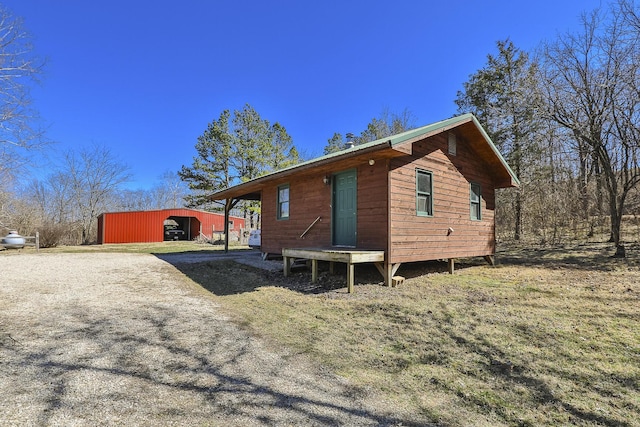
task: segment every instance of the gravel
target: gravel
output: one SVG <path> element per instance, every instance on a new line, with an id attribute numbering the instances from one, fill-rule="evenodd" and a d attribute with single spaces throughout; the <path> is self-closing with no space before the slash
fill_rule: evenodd
<path id="1" fill-rule="evenodd" d="M 215 297 L 189 281 L 167 261 L 153 255 L 108 253 L 38 254 L 21 253 L 17 255 L 0 254 L 0 426 L 85 426 L 108 425 L 166 426 L 221 425 L 229 426 L 350 425 L 412 425 L 397 414 L 389 416 L 389 404 L 366 390 L 352 386 L 344 379 L 285 349 L 273 349 L 247 333 L 220 313 Z"/>

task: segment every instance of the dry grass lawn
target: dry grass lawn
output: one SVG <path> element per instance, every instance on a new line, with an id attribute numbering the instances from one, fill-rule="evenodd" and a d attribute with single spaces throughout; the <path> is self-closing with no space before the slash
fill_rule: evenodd
<path id="1" fill-rule="evenodd" d="M 609 258 L 610 247 L 598 244 L 550 250 L 510 251 L 499 255 L 500 263 L 495 269 L 480 262 L 459 265 L 455 275 L 447 275 L 445 263 L 429 263 L 403 266 L 398 273 L 408 278 L 400 288 L 383 288 L 374 268 L 356 267 L 356 294 L 347 294 L 345 288 L 325 289 L 343 283 L 344 277 L 334 278 L 323 272 L 319 286 L 309 286 L 310 273 L 302 270 L 286 280 L 278 273 L 269 273 L 230 262 L 203 263 L 178 266 L 188 277 L 212 292 L 236 321 L 272 344 L 287 347 L 311 357 L 353 381 L 364 391 L 384 392 L 401 410 L 413 413 L 419 418 L 446 426 L 481 425 L 586 425 L 627 426 L 640 425 L 640 272 L 637 247 L 628 247 L 628 258 L 623 260 Z"/>

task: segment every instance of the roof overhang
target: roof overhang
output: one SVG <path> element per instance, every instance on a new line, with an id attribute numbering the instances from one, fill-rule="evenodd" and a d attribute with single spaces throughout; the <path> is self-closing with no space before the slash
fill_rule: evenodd
<path id="1" fill-rule="evenodd" d="M 262 188 L 268 183 L 285 178 L 294 174 L 310 173 L 321 170 L 329 164 L 374 153 L 379 156 L 388 158 L 411 154 L 413 143 L 441 133 L 456 129 L 456 133 L 469 143 L 474 151 L 485 160 L 491 169 L 488 173 L 494 176 L 497 188 L 515 187 L 519 185 L 518 179 L 478 121 L 472 114 L 466 114 L 446 120 L 381 139 L 363 144 L 279 170 L 217 192 L 209 196 L 210 200 L 228 200 L 232 199 L 249 200 L 260 200 Z"/>
<path id="2" fill-rule="evenodd" d="M 210 196 L 211 200 L 241 199 L 244 200 L 260 200 L 261 190 L 266 183 L 285 178 L 294 174 L 312 173 L 316 170 L 324 169 L 327 165 L 361 156 L 368 156 L 375 152 L 382 157 L 394 157 L 406 155 L 405 149 L 402 148 L 398 149 L 391 147 L 390 141 L 386 140 L 375 144 L 366 144 L 301 163 L 297 165 L 264 175 L 255 179 L 233 186 L 215 193 Z"/>

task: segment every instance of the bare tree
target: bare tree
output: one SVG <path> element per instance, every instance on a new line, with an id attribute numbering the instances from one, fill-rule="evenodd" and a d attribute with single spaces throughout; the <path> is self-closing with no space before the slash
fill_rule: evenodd
<path id="1" fill-rule="evenodd" d="M 567 34 L 544 46 L 542 74 L 546 95 L 543 105 L 548 118 L 571 131 L 575 141 L 580 163 L 581 179 L 586 180 L 586 171 L 591 170 L 601 178 L 597 186 L 605 191 L 611 225 L 611 239 L 616 247 L 616 256 L 624 256 L 625 252 L 621 237 L 621 223 L 627 194 L 640 182 L 638 115 L 640 100 L 637 82 L 640 71 L 640 51 L 638 47 L 638 31 L 630 25 L 620 7 L 613 6 L 607 15 L 599 10 L 583 16 L 581 31 L 575 34 Z"/>
<path id="2" fill-rule="evenodd" d="M 53 223 L 60 224 L 74 221 L 72 207 L 71 182 L 70 177 L 66 174 L 59 171 L 53 173 L 43 180 L 34 180 L 26 187 L 26 192 L 44 218 Z"/>
<path id="3" fill-rule="evenodd" d="M 127 166 L 119 162 L 106 147 L 95 146 L 90 148 L 86 148 L 77 153 L 69 152 L 65 155 L 63 173 L 67 175 L 70 183 L 72 205 L 75 211 L 74 215 L 80 220 L 82 227 L 82 244 L 91 243 L 92 234 L 97 216 L 107 207 L 107 203 L 111 197 L 117 190 L 119 185 L 127 181 L 130 177 Z"/>
<path id="4" fill-rule="evenodd" d="M 157 209 L 171 209 L 184 207 L 184 199 L 188 192 L 187 185 L 180 178 L 176 172 L 166 171 L 160 176 L 160 180 L 149 189 L 122 189 L 113 193 L 110 199 L 108 208 L 117 211 L 131 211 Z"/>
<path id="5" fill-rule="evenodd" d="M 141 189 L 134 190 L 128 189 L 124 189 L 116 192 L 106 201 L 104 209 L 115 211 L 138 211 L 154 209 L 159 209 L 158 205 L 155 203 L 153 191 Z"/>
<path id="6" fill-rule="evenodd" d="M 43 62 L 34 54 L 29 34 L 24 30 L 21 19 L 15 17 L 6 9 L 0 5 L 0 157 L 0 175 L 13 173 L 16 169 L 3 168 L 3 164 L 9 161 L 12 166 L 18 164 L 19 160 L 24 158 L 25 150 L 32 149 L 39 146 L 43 143 L 43 132 L 36 127 L 37 115 L 31 105 L 29 90 L 29 85 L 35 83 L 42 70 Z"/>
<path id="7" fill-rule="evenodd" d="M 171 171 L 165 171 L 160 177 L 160 182 L 151 189 L 155 202 L 156 208 L 162 209 L 167 208 L 182 208 L 185 204 L 185 197 L 188 192 L 188 188 L 185 182 L 181 180 L 179 175 L 175 172 Z"/>

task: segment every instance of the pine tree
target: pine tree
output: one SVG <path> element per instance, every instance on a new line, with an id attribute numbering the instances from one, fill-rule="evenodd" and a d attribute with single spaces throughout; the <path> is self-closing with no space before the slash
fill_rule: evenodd
<path id="1" fill-rule="evenodd" d="M 196 143 L 197 154 L 191 166 L 182 166 L 179 176 L 188 183 L 192 193 L 185 198 L 189 207 L 208 207 L 210 194 L 236 184 L 256 178 L 266 173 L 298 163 L 300 158 L 291 137 L 283 126 L 277 122 L 271 126 L 269 121 L 261 118 L 254 108 L 247 104 L 240 110 L 235 110 L 232 117 L 229 110 L 223 111 L 218 119 L 211 122 Z"/>
<path id="2" fill-rule="evenodd" d="M 469 81 L 464 83 L 464 91 L 458 92 L 456 102 L 459 112 L 464 113 L 471 112 L 476 116 L 518 177 L 528 174 L 526 158 L 537 151 L 535 136 L 540 123 L 536 118 L 537 95 L 536 88 L 536 64 L 530 61 L 527 53 L 519 50 L 510 40 L 497 42 L 498 55 L 488 55 L 486 66 L 470 76 Z M 514 230 L 514 239 L 520 239 L 522 233 L 523 201 L 522 192 L 518 190 L 514 202 L 515 219 Z"/>

